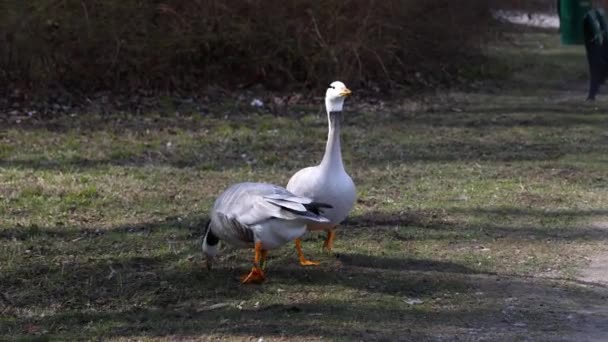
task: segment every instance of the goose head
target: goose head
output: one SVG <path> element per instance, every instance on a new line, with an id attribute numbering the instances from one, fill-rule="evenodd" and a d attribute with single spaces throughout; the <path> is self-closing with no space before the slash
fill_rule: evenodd
<path id="1" fill-rule="evenodd" d="M 219 240 L 211 230 L 211 219 L 206 224 L 202 247 L 203 252 L 206 257 L 206 263 L 207 269 L 211 270 L 213 262 L 214 257 L 218 254 L 218 248 Z"/>
<path id="2" fill-rule="evenodd" d="M 339 81 L 334 81 L 336 82 L 331 83 L 329 87 L 326 92 L 325 102 L 327 111 L 330 112 L 338 112 L 342 111 L 345 98 L 351 94 L 351 90 L 346 87 L 345 84 Z"/>

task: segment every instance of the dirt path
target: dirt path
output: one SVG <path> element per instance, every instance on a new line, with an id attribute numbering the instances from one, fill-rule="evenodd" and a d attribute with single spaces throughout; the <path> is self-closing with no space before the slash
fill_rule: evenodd
<path id="1" fill-rule="evenodd" d="M 586 282 L 605 284 L 608 285 L 608 252 L 602 252 L 592 257 L 591 263 L 581 272 L 579 279 Z"/>
<path id="2" fill-rule="evenodd" d="M 608 316 L 608 308 L 605 304 L 605 297 L 600 297 L 597 302 L 593 304 L 589 303 L 587 307 L 575 309 L 582 319 L 579 323 L 579 331 L 570 337 L 578 341 L 605 341 L 608 337 L 608 327 L 605 326 L 605 320 Z M 608 248 L 602 248 L 589 256 L 590 262 L 581 269 L 577 278 L 581 283 L 588 284 L 584 286 L 591 288 L 608 288 Z M 608 217 L 591 222 L 590 227 L 599 230 L 605 230 L 608 234 Z"/>
<path id="3" fill-rule="evenodd" d="M 596 254 L 590 256 L 591 261 L 586 267 L 581 270 L 578 279 L 584 282 L 591 283 L 596 283 L 604 285 L 608 285 L 608 248 L 596 252 Z M 605 230 L 608 234 L 608 217 L 603 219 L 592 222 L 591 227 L 598 230 Z"/>

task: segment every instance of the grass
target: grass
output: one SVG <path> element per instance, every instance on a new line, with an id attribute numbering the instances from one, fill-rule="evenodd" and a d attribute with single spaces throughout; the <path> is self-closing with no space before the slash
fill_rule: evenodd
<path id="1" fill-rule="evenodd" d="M 608 317 L 605 307 L 608 291 L 601 285 L 578 282 L 577 273 L 606 242 L 608 233 L 592 224 L 608 217 L 606 100 L 584 104 L 584 57 L 580 48 L 561 48 L 553 34 L 518 35 L 519 46 L 504 44 L 489 50 L 504 59 L 514 78 L 468 92 L 454 91 L 372 105 L 356 97 L 349 100 L 343 136 L 344 159 L 359 189 L 357 206 L 338 236 L 334 257 L 320 253 L 322 235 L 307 234 L 304 247 L 308 256 L 324 263 L 318 268 L 299 268 L 292 245 L 270 253 L 267 282 L 260 286 L 239 286 L 238 276 L 250 267 L 251 251 L 225 248 L 212 273 L 204 269 L 200 251 L 201 224 L 216 195 L 231 183 L 248 180 L 285 184 L 294 171 L 320 161 L 325 142 L 326 120 L 317 103 L 303 107 L 301 117 L 280 117 L 251 113 L 247 105 L 213 104 L 208 115 L 149 113 L 144 116 L 87 114 L 6 125 L 0 132 L 0 292 L 7 298 L 0 302 L 0 339 L 49 340 L 112 339 L 170 340 L 174 339 L 283 340 L 466 340 L 587 339 L 607 333 Z"/>

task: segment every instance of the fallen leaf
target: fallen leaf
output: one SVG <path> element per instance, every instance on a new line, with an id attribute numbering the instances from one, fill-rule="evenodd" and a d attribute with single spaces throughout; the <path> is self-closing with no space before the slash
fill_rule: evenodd
<path id="1" fill-rule="evenodd" d="M 403 300 L 406 304 L 411 305 L 416 305 L 423 304 L 424 302 L 423 300 L 414 298 L 408 298 Z"/>
<path id="2" fill-rule="evenodd" d="M 230 303 L 217 303 L 204 308 L 201 308 L 197 310 L 198 312 L 205 311 L 209 311 L 218 309 L 230 306 Z"/>

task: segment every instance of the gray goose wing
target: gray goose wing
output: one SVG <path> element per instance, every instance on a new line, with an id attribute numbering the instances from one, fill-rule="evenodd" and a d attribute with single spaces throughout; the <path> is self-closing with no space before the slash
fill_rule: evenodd
<path id="1" fill-rule="evenodd" d="M 320 215 L 320 208 L 331 208 L 328 204 L 316 203 L 308 198 L 295 195 L 283 188 L 275 185 L 263 183 L 240 183 L 230 187 L 217 199 L 213 209 L 221 227 L 229 234 L 236 237 L 245 242 L 253 242 L 253 233 L 250 227 L 257 224 L 261 224 L 270 219 L 289 220 L 296 220 L 301 219 L 319 222 L 328 222 L 328 220 Z"/>

